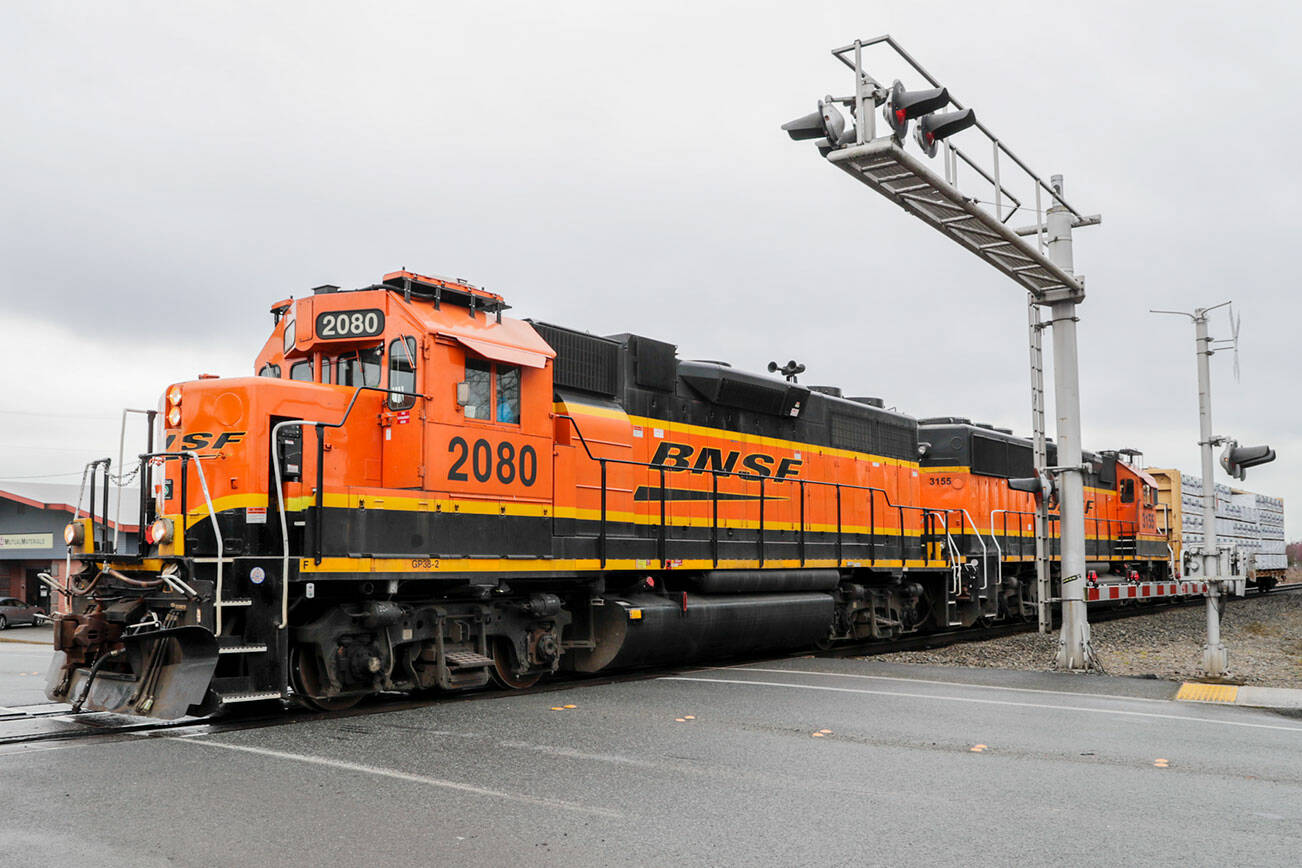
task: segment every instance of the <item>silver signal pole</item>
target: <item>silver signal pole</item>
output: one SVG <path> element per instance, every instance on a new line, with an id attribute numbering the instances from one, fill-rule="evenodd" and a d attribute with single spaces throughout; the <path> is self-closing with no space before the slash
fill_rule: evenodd
<path id="1" fill-rule="evenodd" d="M 1210 362 L 1212 338 L 1208 334 L 1208 312 L 1230 305 L 1228 301 L 1209 308 L 1198 308 L 1192 313 L 1180 311 L 1153 310 L 1152 313 L 1188 316 L 1194 323 L 1198 375 L 1201 461 L 1202 467 L 1202 503 L 1204 528 L 1201 577 L 1207 582 L 1206 611 L 1207 638 L 1203 655 L 1203 670 L 1208 677 L 1224 677 L 1228 672 L 1228 651 L 1221 641 L 1219 603 L 1221 576 L 1215 509 L 1215 487 L 1213 447 L 1223 441 L 1212 433 Z"/>
<path id="2" fill-rule="evenodd" d="M 1078 349 L 1076 324 L 1077 295 L 1064 292 L 1049 304 L 1051 320 L 1059 467 L 1062 623 L 1057 663 L 1062 668 L 1085 669 L 1091 662 L 1090 636 L 1084 597 L 1085 560 L 1084 481 L 1081 440 Z M 1058 199 L 1046 214 L 1048 257 L 1067 274 L 1073 274 L 1072 237 L 1073 215 Z M 1063 191 L 1062 175 L 1053 175 L 1051 185 L 1060 196 Z"/>

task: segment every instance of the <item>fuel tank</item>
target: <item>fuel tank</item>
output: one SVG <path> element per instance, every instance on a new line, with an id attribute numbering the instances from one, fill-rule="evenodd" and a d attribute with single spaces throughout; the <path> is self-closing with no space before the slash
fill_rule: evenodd
<path id="1" fill-rule="evenodd" d="M 598 647 L 572 651 L 567 656 L 571 670 L 582 672 L 691 662 L 734 655 L 771 652 L 811 646 L 830 633 L 833 622 L 834 597 L 826 593 L 813 593 L 705 595 L 681 592 L 663 595 L 648 593 L 604 596 L 604 604 L 592 607 L 593 633 Z"/>

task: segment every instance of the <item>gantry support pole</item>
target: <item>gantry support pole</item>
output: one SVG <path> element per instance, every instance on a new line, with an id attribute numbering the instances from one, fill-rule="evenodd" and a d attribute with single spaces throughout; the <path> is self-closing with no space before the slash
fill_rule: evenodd
<path id="1" fill-rule="evenodd" d="M 1058 452 L 1057 457 L 1060 522 L 1062 623 L 1057 665 L 1072 670 L 1089 668 L 1092 658 L 1084 592 L 1086 560 L 1080 408 L 1076 310 L 1078 296 L 1065 291 L 1048 301 L 1051 319 Z M 1073 214 L 1056 200 L 1046 214 L 1047 254 L 1053 263 L 1069 274 L 1073 274 L 1072 239 Z M 1061 195 L 1063 190 L 1062 177 L 1056 174 L 1051 180 L 1052 188 Z"/>

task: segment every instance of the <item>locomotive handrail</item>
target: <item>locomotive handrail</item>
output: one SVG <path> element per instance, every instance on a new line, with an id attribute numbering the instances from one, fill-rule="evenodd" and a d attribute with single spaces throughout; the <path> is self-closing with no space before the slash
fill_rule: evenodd
<path id="1" fill-rule="evenodd" d="M 222 598 L 223 580 L 224 545 L 215 510 L 206 481 L 201 462 L 201 457 L 195 450 L 181 450 L 177 452 L 145 453 L 140 455 L 143 464 L 147 459 L 160 458 L 164 460 L 181 459 L 181 488 L 180 492 L 181 524 L 180 532 L 183 540 L 188 529 L 187 476 L 187 466 L 190 459 L 194 460 L 215 538 L 217 571 L 215 587 L 215 599 L 219 603 Z M 214 635 L 220 635 L 222 624 L 222 605 L 214 605 Z M 142 486 L 142 497 L 146 494 Z"/>
<path id="2" fill-rule="evenodd" d="M 981 590 L 986 590 L 988 586 L 988 549 L 978 529 L 965 508 L 959 508 L 959 512 L 966 518 L 974 533 L 982 549 L 982 576 L 983 580 Z"/>
<path id="3" fill-rule="evenodd" d="M 88 462 L 83 469 L 77 504 L 72 521 L 75 522 L 80 519 L 82 502 L 86 492 L 86 482 L 88 474 L 91 482 L 89 517 L 91 549 L 94 549 L 94 534 L 95 530 L 94 511 L 95 480 L 94 469 L 103 463 L 105 476 L 103 499 L 104 518 L 107 522 L 108 485 L 109 465 L 110 459 L 106 457 Z M 69 588 L 71 588 L 71 571 L 72 549 L 70 544 L 66 550 L 65 570 L 64 575 Z M 107 528 L 104 536 L 107 540 Z"/>
<path id="4" fill-rule="evenodd" d="M 429 396 L 423 394 L 363 385 L 356 388 L 341 418 L 334 423 L 317 420 L 284 420 L 273 426 L 271 434 L 272 465 L 275 478 L 279 519 L 282 539 L 282 594 L 281 621 L 277 629 L 286 629 L 288 620 L 289 546 L 287 523 L 280 461 L 274 452 L 277 448 L 279 432 L 283 427 L 313 425 L 318 429 L 317 448 L 317 481 L 315 496 L 319 524 L 324 504 L 324 428 L 341 428 L 346 423 L 361 392 L 371 391 L 408 396 L 428 400 Z M 315 561 L 319 564 L 321 560 L 320 544 L 322 536 L 319 526 L 314 528 Z"/>
<path id="5" fill-rule="evenodd" d="M 553 418 L 566 420 L 570 422 L 589 460 L 597 462 L 601 470 L 599 545 L 599 564 L 604 567 L 607 560 L 607 477 L 606 464 L 612 463 L 659 471 L 660 477 L 661 522 L 659 529 L 659 559 L 663 565 L 665 557 L 665 476 L 667 472 L 688 469 L 679 466 L 594 455 L 591 450 L 577 420 L 571 414 L 556 414 Z M 906 560 L 905 539 L 903 516 L 905 510 L 914 510 L 924 513 L 948 514 L 962 511 L 954 508 L 939 508 L 893 503 L 887 491 L 881 488 L 834 481 L 814 480 L 784 480 L 778 482 L 798 481 L 802 484 L 819 485 L 835 488 L 837 512 L 837 555 L 838 567 L 842 559 L 842 508 L 841 489 L 869 492 L 868 503 L 870 514 L 870 562 L 876 561 L 876 541 L 874 492 L 881 495 L 887 507 L 898 510 L 900 529 L 900 552 L 902 565 Z M 763 486 L 769 477 L 757 474 L 703 467 L 699 472 L 708 472 L 713 476 L 712 497 L 714 512 L 712 535 L 715 562 L 717 566 L 717 478 L 722 477 L 733 477 L 749 481 L 760 480 L 761 490 L 759 540 L 763 546 Z M 761 552 L 760 566 L 765 558 Z"/>
<path id="6" fill-rule="evenodd" d="M 113 545 L 113 552 L 117 553 L 122 512 L 121 511 L 123 482 L 125 471 L 125 435 L 126 423 L 128 414 L 141 414 L 147 417 L 148 434 L 146 447 L 147 451 L 153 451 L 153 439 L 155 419 L 160 411 L 125 408 L 122 411 L 119 446 L 119 469 L 117 499 L 116 503 L 117 521 L 114 528 Z M 146 477 L 142 474 L 139 478 L 139 483 L 142 491 L 141 504 L 144 504 L 144 492 L 146 488 Z M 143 527 L 139 527 L 139 532 L 143 534 Z"/>
<path id="7" fill-rule="evenodd" d="M 995 521 L 995 515 L 1002 513 L 1004 517 L 1004 535 L 1007 536 L 1007 515 L 1010 510 L 1004 509 L 995 509 L 990 511 L 989 521 L 989 525 L 991 533 L 991 537 L 996 549 L 996 563 L 998 575 L 1002 578 L 1002 547 L 998 540 L 999 535 L 994 533 Z M 1019 538 L 1021 534 L 1021 528 L 1019 523 Z"/>

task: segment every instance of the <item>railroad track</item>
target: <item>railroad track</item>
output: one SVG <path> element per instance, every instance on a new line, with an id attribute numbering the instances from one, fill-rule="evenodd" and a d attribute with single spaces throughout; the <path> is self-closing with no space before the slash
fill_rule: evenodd
<path id="1" fill-rule="evenodd" d="M 897 652 L 931 650 L 965 643 L 986 641 L 1015 634 L 1035 631 L 1039 626 L 1032 621 L 999 623 L 983 627 L 978 626 L 888 640 L 879 640 L 817 652 L 817 656 L 832 657 L 872 656 Z M 1171 608 L 1204 605 L 1204 597 L 1186 597 L 1182 598 L 1152 598 L 1142 601 L 1124 601 L 1121 605 L 1090 609 L 1089 619 L 1092 624 L 1145 615 Z M 1277 586 L 1269 591 L 1252 594 L 1241 599 L 1302 592 L 1302 582 Z M 1055 618 L 1055 628 L 1061 623 Z"/>
<path id="2" fill-rule="evenodd" d="M 579 685 L 598 685 L 643 680 L 696 669 L 692 667 L 592 676 L 567 676 L 523 690 L 491 689 L 462 694 L 421 697 L 394 694 L 377 696 L 347 710 L 323 712 L 299 708 L 268 707 L 244 709 L 241 713 L 210 718 L 186 718 L 163 721 L 104 712 L 72 713 L 69 705 L 56 702 L 0 709 L 0 754 L 21 751 L 37 744 L 92 740 L 114 741 L 126 738 L 162 735 L 184 736 L 268 727 L 421 708 L 450 702 L 489 701 L 500 697 L 542 694 Z M 992 625 L 846 646 L 814 653 L 822 657 L 851 657 L 940 648 L 963 643 L 980 642 L 1037 629 L 1037 625 L 1030 621 Z M 1163 609 L 1202 604 L 1202 598 L 1156 601 L 1154 605 L 1127 606 L 1091 611 L 1090 616 L 1093 623 L 1149 614 Z M 1302 593 L 1302 583 L 1278 586 L 1263 595 Z M 724 661 L 719 663 L 753 662 L 749 659 Z M 789 656 L 806 656 L 807 650 Z"/>

